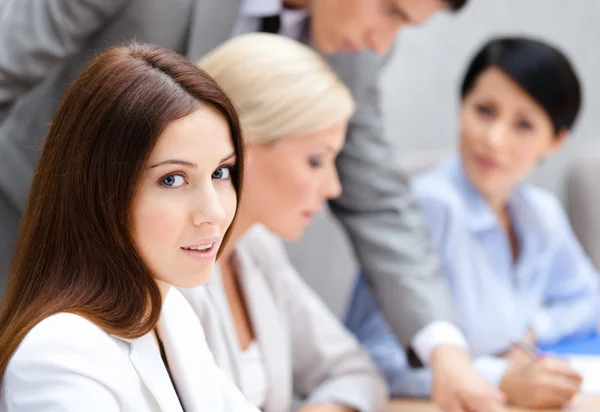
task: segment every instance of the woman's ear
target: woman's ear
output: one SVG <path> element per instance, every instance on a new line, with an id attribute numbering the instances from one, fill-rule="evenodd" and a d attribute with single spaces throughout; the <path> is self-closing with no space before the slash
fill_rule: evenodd
<path id="1" fill-rule="evenodd" d="M 547 152 L 546 151 L 545 157 L 547 157 L 553 154 L 559 149 L 560 149 L 567 138 L 569 134 L 569 130 L 567 128 L 563 128 L 559 130 L 557 134 L 553 137 Z"/>

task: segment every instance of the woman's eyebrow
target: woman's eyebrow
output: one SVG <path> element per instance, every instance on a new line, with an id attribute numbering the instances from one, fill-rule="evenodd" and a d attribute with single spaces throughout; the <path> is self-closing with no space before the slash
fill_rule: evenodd
<path id="1" fill-rule="evenodd" d="M 164 165 L 179 165 L 186 166 L 192 168 L 197 168 L 197 164 L 187 161 L 179 159 L 169 159 L 160 162 L 153 165 L 149 166 L 149 168 L 155 168 Z"/>

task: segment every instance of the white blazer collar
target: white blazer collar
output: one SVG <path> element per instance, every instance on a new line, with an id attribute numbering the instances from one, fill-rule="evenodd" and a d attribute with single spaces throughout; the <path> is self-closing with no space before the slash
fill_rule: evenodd
<path id="1" fill-rule="evenodd" d="M 163 363 L 155 341 L 152 335 L 148 334 L 143 337 L 131 341 L 131 345 L 130 360 L 144 384 L 153 396 L 161 411 L 166 411 L 183 412 L 182 408 L 166 369 Z"/>
<path id="2" fill-rule="evenodd" d="M 203 412 L 207 410 L 227 411 L 244 406 L 241 410 L 253 410 L 238 393 L 230 392 L 235 387 L 226 380 L 221 370 L 217 368 L 211 353 L 207 346 L 200 321 L 179 291 L 171 288 L 163 303 L 160 319 L 156 329 L 163 344 L 173 381 L 171 382 L 156 343 L 151 334 L 129 341 L 131 346 L 130 359 L 141 379 L 154 397 L 162 412 L 182 412 L 182 405 L 186 412 Z"/>
<path id="3" fill-rule="evenodd" d="M 162 359 L 156 342 L 152 334 L 148 334 L 139 338 L 128 341 L 131 347 L 130 354 L 130 360 L 137 372 L 141 380 L 153 396 L 161 411 L 165 411 L 183 412 L 181 405 Z"/>
<path id="4" fill-rule="evenodd" d="M 234 393 L 224 393 L 227 389 L 235 387 L 230 382 L 229 388 L 224 388 L 224 376 L 222 371 L 217 368 L 212 355 L 206 343 L 204 333 L 199 319 L 180 292 L 172 288 L 163 304 L 163 309 L 158 326 L 158 331 L 164 346 L 173 379 L 182 403 L 186 412 L 205 412 L 207 408 L 223 411 L 230 410 L 234 400 L 227 399 Z"/>

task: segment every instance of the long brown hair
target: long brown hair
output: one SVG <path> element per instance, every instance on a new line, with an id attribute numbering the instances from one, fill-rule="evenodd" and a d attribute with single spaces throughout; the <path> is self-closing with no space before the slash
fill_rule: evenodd
<path id="1" fill-rule="evenodd" d="M 239 199 L 243 168 L 243 153 L 240 127 L 236 111 L 226 95 L 206 73 L 184 57 L 157 46 L 132 43 L 111 49 L 92 60 L 65 94 L 45 140 L 21 223 L 16 250 L 12 263 L 0 320 L 0 383 L 11 356 L 27 333 L 38 323 L 49 316 L 61 312 L 76 313 L 87 318 L 109 333 L 126 338 L 140 337 L 155 328 L 161 309 L 161 295 L 153 276 L 136 251 L 129 229 L 130 210 L 142 170 L 161 133 L 169 123 L 194 111 L 199 105 L 206 104 L 218 110 L 228 122 L 238 162 L 232 177 Z"/>

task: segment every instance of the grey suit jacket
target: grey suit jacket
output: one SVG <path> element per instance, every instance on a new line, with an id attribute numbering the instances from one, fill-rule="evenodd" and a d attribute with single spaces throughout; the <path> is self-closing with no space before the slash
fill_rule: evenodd
<path id="1" fill-rule="evenodd" d="M 63 93 L 83 67 L 98 51 L 131 39 L 165 46 L 183 54 L 195 61 L 229 37 L 238 14 L 241 0 L 7 0 L 0 10 L 0 195 L 16 214 L 20 214 L 25 203 L 41 142 Z M 335 55 L 328 60 L 358 101 L 358 109 L 349 126 L 347 141 L 339 157 L 338 166 L 344 194 L 330 205 L 349 234 L 362 267 L 400 341 L 406 346 L 419 330 L 434 320 L 452 319 L 451 301 L 439 264 L 430 247 L 421 217 L 410 195 L 407 180 L 396 166 L 391 143 L 383 135 L 377 81 L 385 59 L 367 52 L 357 55 Z"/>
<path id="2" fill-rule="evenodd" d="M 268 388 L 265 404 L 260 406 L 264 412 L 291 411 L 294 399 L 309 403 L 338 403 L 362 412 L 376 412 L 384 409 L 387 399 L 387 386 L 366 352 L 317 296 L 302 280 L 289 261 L 282 242 L 265 228 L 258 225 L 249 230 L 236 245 L 235 261 L 238 271 L 238 277 L 256 339 L 261 348 L 268 381 Z M 240 382 L 240 349 L 233 319 L 220 275 L 217 271 L 206 286 L 193 289 L 180 289 L 199 317 L 204 330 L 207 342 L 218 366 L 239 386 Z"/>

